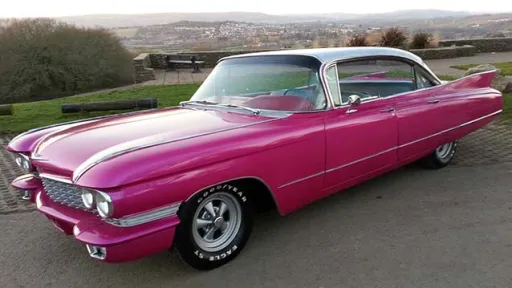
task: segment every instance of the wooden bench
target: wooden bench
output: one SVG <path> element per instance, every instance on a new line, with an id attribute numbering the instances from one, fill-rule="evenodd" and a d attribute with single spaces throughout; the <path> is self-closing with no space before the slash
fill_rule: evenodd
<path id="1" fill-rule="evenodd" d="M 192 73 L 201 73 L 200 69 L 199 68 L 199 64 L 204 64 L 204 61 L 198 61 L 196 60 L 194 64 L 191 60 L 176 60 L 172 59 L 167 61 L 169 69 L 173 71 L 177 69 L 176 68 L 177 64 L 189 64 L 191 65 L 193 70 Z"/>

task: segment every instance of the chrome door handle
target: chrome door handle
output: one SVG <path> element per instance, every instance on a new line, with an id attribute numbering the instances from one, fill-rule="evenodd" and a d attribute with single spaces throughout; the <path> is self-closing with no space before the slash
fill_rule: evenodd
<path id="1" fill-rule="evenodd" d="M 440 102 L 440 100 L 436 99 L 432 99 L 434 100 L 429 100 L 428 103 L 431 104 L 435 104 Z"/>
<path id="2" fill-rule="evenodd" d="M 389 112 L 393 112 L 396 110 L 393 108 L 388 108 L 380 110 L 380 112 L 384 113 Z"/>

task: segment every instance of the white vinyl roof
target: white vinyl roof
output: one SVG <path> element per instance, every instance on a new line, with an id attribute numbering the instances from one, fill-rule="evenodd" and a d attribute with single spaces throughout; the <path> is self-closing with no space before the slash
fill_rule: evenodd
<path id="1" fill-rule="evenodd" d="M 235 55 L 222 58 L 220 61 L 228 59 L 255 56 L 286 55 L 298 55 L 314 57 L 323 63 L 339 60 L 344 60 L 354 58 L 373 56 L 389 56 L 406 58 L 420 64 L 424 64 L 421 58 L 410 52 L 401 49 L 382 47 L 344 47 L 340 48 L 318 48 L 308 49 L 286 50 L 268 51 Z"/>

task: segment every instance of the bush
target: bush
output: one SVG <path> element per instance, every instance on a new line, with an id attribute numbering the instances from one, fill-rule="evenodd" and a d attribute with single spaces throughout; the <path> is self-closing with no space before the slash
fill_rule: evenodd
<path id="1" fill-rule="evenodd" d="M 414 33 L 410 46 L 411 49 L 425 49 L 430 47 L 433 40 L 433 38 L 432 34 L 420 32 L 415 34 Z"/>
<path id="2" fill-rule="evenodd" d="M 349 40 L 347 44 L 347 46 L 353 47 L 364 46 L 368 46 L 368 44 L 367 37 L 364 35 L 353 35 Z"/>
<path id="3" fill-rule="evenodd" d="M 381 38 L 380 45 L 386 47 L 392 47 L 403 48 L 405 45 L 406 39 L 405 33 L 398 28 L 396 27 L 395 27 L 387 29 L 385 32 L 384 31 Z"/>
<path id="4" fill-rule="evenodd" d="M 80 28 L 50 19 L 42 18 L 35 19 L 10 20 L 6 26 L 0 28 L 0 84 L 0 103 L 9 103 L 40 100 L 59 97 L 106 88 L 111 88 L 133 82 L 132 55 L 123 47 L 118 38 L 105 29 L 90 29 Z"/>

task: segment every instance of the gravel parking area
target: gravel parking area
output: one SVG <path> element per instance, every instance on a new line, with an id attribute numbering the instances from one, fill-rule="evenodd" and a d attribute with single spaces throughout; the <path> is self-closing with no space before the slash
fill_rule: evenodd
<path id="1" fill-rule="evenodd" d="M 34 209 L 33 205 L 32 205 L 20 200 L 20 196 L 10 185 L 11 181 L 23 174 L 21 169 L 15 163 L 13 155 L 5 150 L 5 148 L 14 135 L 0 135 L 0 214 L 4 214 L 22 211 L 29 211 Z"/>

